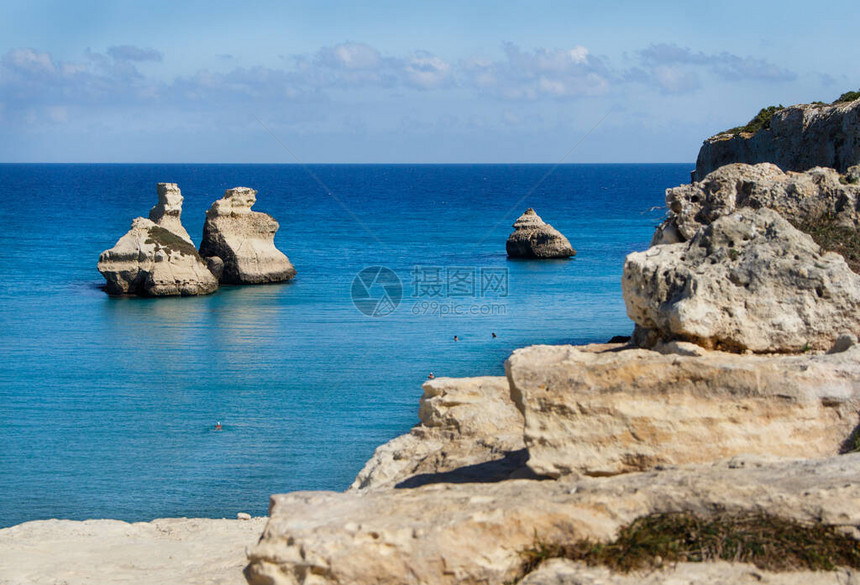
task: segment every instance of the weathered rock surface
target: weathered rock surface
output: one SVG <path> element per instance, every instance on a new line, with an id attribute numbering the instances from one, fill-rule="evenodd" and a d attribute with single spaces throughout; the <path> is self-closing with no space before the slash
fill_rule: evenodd
<path id="1" fill-rule="evenodd" d="M 726 164 L 737 163 L 755 164 L 765 162 L 772 162 L 785 171 L 802 171 L 816 167 L 829 167 L 843 173 L 851 166 L 860 164 L 860 99 L 855 101 L 832 105 L 807 104 L 788 107 L 774 114 L 770 121 L 770 127 L 751 134 L 718 134 L 705 141 L 699 152 L 693 177 L 693 181 L 699 181 L 716 169 Z"/>
<path id="2" fill-rule="evenodd" d="M 796 223 L 831 218 L 839 225 L 855 229 L 860 228 L 860 184 L 849 183 L 849 179 L 829 168 L 814 168 L 805 172 L 784 172 L 771 162 L 754 165 L 732 164 L 721 167 L 697 182 L 666 190 L 667 217 L 655 234 L 652 245 L 689 241 L 701 227 L 744 207 L 773 209 L 785 218 Z M 860 174 L 860 166 L 850 170 Z"/>
<path id="3" fill-rule="evenodd" d="M 0 530 L 0 585 L 105 585 L 130 583 L 184 585 L 238 585 L 246 583 L 241 569 L 247 564 L 244 549 L 258 539 L 267 519 L 225 520 L 173 518 L 143 523 L 129 523 L 113 520 L 88 520 L 83 522 L 60 520 L 35 521 Z"/>
<path id="4" fill-rule="evenodd" d="M 696 563 L 687 562 L 674 564 L 658 570 L 622 574 L 614 573 L 604 567 L 590 567 L 584 564 L 560 559 L 554 559 L 545 563 L 521 581 L 519 585 L 729 585 L 758 585 L 762 583 L 772 585 L 860 585 L 860 574 L 855 570 L 842 568 L 835 571 L 798 571 L 779 573 L 761 570 L 751 564 L 720 562 Z"/>
<path id="5" fill-rule="evenodd" d="M 274 237 L 279 227 L 278 222 L 267 214 L 250 210 L 256 201 L 256 191 L 244 186 L 226 190 L 224 197 L 214 202 L 207 212 L 200 252 L 201 256 L 208 259 L 213 270 L 220 273 L 220 282 L 226 284 L 257 284 L 287 281 L 295 276 L 295 269 L 287 257 L 274 246 Z"/>
<path id="6" fill-rule="evenodd" d="M 188 242 L 192 244 L 192 240 L 181 222 L 181 215 L 183 199 L 178 185 L 174 183 L 158 183 L 157 187 L 158 199 L 158 203 L 149 211 L 149 219 L 158 225 L 171 231 L 181 237 Z"/>
<path id="7" fill-rule="evenodd" d="M 860 422 L 860 346 L 855 345 L 840 353 L 824 355 L 776 356 L 739 355 L 706 351 L 695 345 L 676 342 L 660 348 L 664 353 L 615 345 L 571 346 L 535 346 L 516 350 L 506 363 L 512 396 L 524 415 L 524 438 L 529 457 L 527 465 L 536 473 L 556 477 L 572 473 L 599 476 L 646 470 L 656 466 L 710 462 L 745 453 L 790 457 L 818 457 L 839 454 Z"/>
<path id="8" fill-rule="evenodd" d="M 359 474 L 350 489 L 355 490 L 394 487 L 411 487 L 432 482 L 498 481 L 523 472 L 525 457 L 522 428 L 523 416 L 512 402 L 507 378 L 501 377 L 457 378 L 439 378 L 423 383 L 424 393 L 420 401 L 419 414 L 420 423 L 407 434 L 396 438 L 378 448 Z"/>
<path id="9" fill-rule="evenodd" d="M 860 333 L 860 276 L 852 272 L 839 254 L 822 252 L 809 236 L 797 230 L 772 209 L 744 209 L 718 219 L 699 231 L 689 242 L 652 247 L 644 252 L 630 254 L 625 262 L 622 286 L 628 315 L 637 325 L 633 341 L 648 346 L 659 340 L 691 340 L 705 347 L 760 352 L 796 352 L 806 349 L 827 350 L 841 333 Z"/>
<path id="10" fill-rule="evenodd" d="M 615 537 L 619 528 L 640 517 L 654 513 L 687 512 L 707 516 L 715 512 L 760 512 L 791 520 L 834 526 L 855 538 L 860 538 L 860 453 L 820 460 L 768 462 L 752 458 L 739 458 L 709 466 L 682 468 L 601 478 L 568 476 L 557 481 L 510 480 L 492 484 L 435 484 L 409 490 L 375 490 L 345 493 L 311 492 L 272 496 L 270 520 L 258 545 L 249 550 L 248 582 L 252 585 L 320 585 L 350 583 L 373 585 L 435 584 L 446 585 L 500 585 L 517 577 L 521 566 L 521 551 L 534 545 L 536 538 L 548 543 L 588 539 L 606 541 Z"/>
<path id="11" fill-rule="evenodd" d="M 182 236 L 145 218 L 135 218 L 130 229 L 113 247 L 100 255 L 98 269 L 107 281 L 106 289 L 109 294 L 131 294 L 145 296 L 203 295 L 214 292 L 218 287 L 218 283 L 192 244 Z"/>
<path id="12" fill-rule="evenodd" d="M 568 258 L 576 254 L 567 238 L 550 225 L 545 223 L 531 207 L 519 217 L 513 225 L 515 230 L 509 237 L 506 243 L 507 255 L 512 258 L 537 259 Z"/>

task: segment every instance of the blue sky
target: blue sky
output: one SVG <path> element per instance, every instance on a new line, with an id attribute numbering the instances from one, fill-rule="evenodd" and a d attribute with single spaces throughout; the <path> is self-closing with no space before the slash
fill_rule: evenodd
<path id="1" fill-rule="evenodd" d="M 843 91 L 860 89 L 860 63 L 856 27 L 860 11 L 855 2 L 830 1 L 822 11 L 806 3 L 793 7 L 785 2 L 483 2 L 354 2 L 86 1 L 0 1 L 0 162 L 296 162 L 272 134 L 303 162 L 558 162 L 578 142 L 564 162 L 692 162 L 704 137 L 746 121 L 765 105 L 834 100 Z"/>

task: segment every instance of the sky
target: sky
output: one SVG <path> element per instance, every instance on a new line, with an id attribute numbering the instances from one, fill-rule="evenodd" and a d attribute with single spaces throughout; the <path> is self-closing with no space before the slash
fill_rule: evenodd
<path id="1" fill-rule="evenodd" d="M 843 92 L 860 88 L 860 44 L 856 32 L 860 6 L 856 1 L 829 0 L 820 10 L 806 3 L 759 1 L 688 2 L 596 1 L 314 1 L 166 1 L 0 0 L 0 162 L 407 163 L 634 163 L 693 162 L 704 138 L 747 121 L 763 106 L 834 100 Z"/>

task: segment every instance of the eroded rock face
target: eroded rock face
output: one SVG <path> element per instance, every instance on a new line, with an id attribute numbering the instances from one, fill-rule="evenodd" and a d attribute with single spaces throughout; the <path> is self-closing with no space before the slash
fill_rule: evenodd
<path id="1" fill-rule="evenodd" d="M 708 517 L 716 510 L 738 513 L 759 512 L 790 520 L 834 526 L 860 539 L 860 481 L 860 453 L 820 460 L 804 461 L 767 461 L 746 457 L 717 464 L 601 478 L 567 476 L 557 481 L 510 480 L 492 484 L 436 484 L 408 490 L 374 490 L 348 493 L 308 492 L 272 496 L 269 521 L 259 544 L 250 549 L 246 575 L 250 585 L 322 585 L 352 583 L 383 585 L 421 584 L 428 585 L 501 585 L 519 577 L 523 550 L 534 546 L 536 537 L 545 543 L 568 543 L 582 539 L 610 541 L 621 527 L 644 515 L 684 511 Z"/>
<path id="2" fill-rule="evenodd" d="M 130 229 L 113 247 L 100 255 L 98 269 L 107 281 L 106 288 L 107 292 L 114 295 L 127 294 L 145 296 L 188 296 L 210 294 L 218 288 L 217 281 L 198 254 L 196 248 L 181 236 L 144 218 L 135 218 Z"/>
<path id="3" fill-rule="evenodd" d="M 515 230 L 509 237 L 506 243 L 507 255 L 512 258 L 537 259 L 568 258 L 576 254 L 567 238 L 550 225 L 545 223 L 535 212 L 531 207 L 519 217 L 513 225 Z"/>
<path id="4" fill-rule="evenodd" d="M 699 231 L 689 242 L 652 247 L 644 252 L 630 254 L 625 262 L 622 286 L 628 315 L 637 325 L 634 339 L 639 345 L 650 346 L 658 341 L 681 340 L 692 341 L 705 347 L 758 352 L 796 352 L 809 349 L 826 350 L 841 333 L 860 333 L 860 276 L 852 272 L 839 254 L 822 252 L 809 236 L 795 229 L 775 211 L 768 209 L 743 209 L 733 214 L 722 217 Z"/>
<path id="5" fill-rule="evenodd" d="M 832 169 L 816 168 L 801 173 L 791 172 L 785 173 L 772 163 L 755 164 L 730 164 L 715 170 L 698 182 L 666 190 L 667 217 L 655 234 L 652 245 L 690 241 L 700 228 L 743 207 L 758 208 L 767 207 L 779 212 L 783 217 L 795 223 L 819 220 L 826 217 L 835 219 L 838 225 L 855 229 L 860 228 L 860 183 L 851 183 L 854 173 L 860 173 L 860 167 L 854 167 L 844 176 Z"/>
<path id="6" fill-rule="evenodd" d="M 524 416 L 524 439 L 529 454 L 528 465 L 536 473 L 555 477 L 575 473 L 599 476 L 651 469 L 655 466 L 710 462 L 745 453 L 789 457 L 820 457 L 838 454 L 860 422 L 860 346 L 852 346 L 839 353 L 827 355 L 775 356 L 738 355 L 707 351 L 692 344 L 677 342 L 660 347 L 661 352 L 614 345 L 572 346 L 535 346 L 516 350 L 506 364 L 512 395 Z"/>
<path id="7" fill-rule="evenodd" d="M 158 203 L 150 210 L 149 219 L 141 218 L 133 220 L 131 229 L 114 246 L 100 255 L 98 269 L 107 281 L 106 288 L 108 293 L 117 295 L 124 294 L 147 296 L 189 296 L 213 293 L 218 287 L 217 281 L 199 255 L 181 221 L 183 198 L 177 185 L 172 183 L 159 183 L 157 187 L 158 193 Z"/>
<path id="8" fill-rule="evenodd" d="M 710 562 L 704 563 L 685 562 L 671 564 L 659 570 L 638 571 L 627 574 L 614 573 L 605 567 L 593 566 L 560 559 L 553 559 L 543 564 L 519 583 L 523 585 L 711 585 L 759 585 L 763 583 L 770 585 L 836 585 L 841 583 L 853 585 L 860 576 L 856 570 L 841 568 L 829 572 L 819 571 L 804 571 L 782 572 L 764 571 L 749 563 Z"/>
<path id="9" fill-rule="evenodd" d="M 810 104 L 792 106 L 775 113 L 771 119 L 769 128 L 750 134 L 731 135 L 719 134 L 705 141 L 699 152 L 693 177 L 693 181 L 700 181 L 717 168 L 732 163 L 755 164 L 765 162 L 772 162 L 785 171 L 802 171 L 816 167 L 829 167 L 843 173 L 851 166 L 860 164 L 860 100 L 830 106 Z"/>
<path id="10" fill-rule="evenodd" d="M 407 434 L 396 438 L 378 448 L 359 474 L 350 489 L 354 490 L 394 487 L 412 487 L 430 482 L 499 481 L 523 471 L 525 457 L 522 430 L 523 422 L 522 415 L 511 400 L 508 382 L 505 377 L 479 377 L 475 378 L 438 378 L 424 383 L 419 412 L 420 423 Z"/>
<path id="11" fill-rule="evenodd" d="M 177 184 L 173 183 L 158 183 L 157 187 L 158 199 L 158 203 L 149 211 L 149 219 L 158 225 L 167 229 L 180 236 L 189 243 L 193 242 L 181 222 L 181 215 L 183 199 L 181 192 Z"/>
<path id="12" fill-rule="evenodd" d="M 295 276 L 295 269 L 287 257 L 274 246 L 274 236 L 279 228 L 279 223 L 267 214 L 250 210 L 256 200 L 257 191 L 243 186 L 226 190 L 224 197 L 214 202 L 207 214 L 200 251 L 200 255 L 208 259 L 213 270 L 220 271 L 220 282 L 226 284 L 261 284 L 287 281 Z"/>

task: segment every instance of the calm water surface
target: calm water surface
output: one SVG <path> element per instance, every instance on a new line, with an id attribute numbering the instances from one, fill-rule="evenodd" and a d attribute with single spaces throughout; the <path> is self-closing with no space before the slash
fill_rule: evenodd
<path id="1" fill-rule="evenodd" d="M 338 165 L 310 167 L 320 182 L 298 165 L 0 165 L 0 527 L 42 518 L 145 520 L 173 516 L 233 517 L 240 511 L 263 515 L 271 493 L 312 489 L 345 489 L 376 446 L 413 426 L 423 381 L 431 370 L 438 376 L 503 375 L 503 361 L 514 348 L 536 343 L 587 343 L 630 332 L 619 287 L 623 257 L 645 247 L 662 214 L 664 189 L 689 180 L 690 164 L 672 165 L 564 165 L 534 187 L 553 167 L 538 165 Z M 249 186 L 259 190 L 256 210 L 268 212 L 282 223 L 275 242 L 297 266 L 298 277 L 290 284 L 226 288 L 205 298 L 113 299 L 101 291 L 96 259 L 156 202 L 156 182 L 178 182 L 185 198 L 182 221 L 198 245 L 206 208 L 230 186 Z M 514 219 L 529 205 L 568 237 L 579 253 L 573 261 L 507 261 L 504 243 Z M 370 318 L 357 310 L 349 296 L 355 274 L 376 264 L 391 268 L 403 282 L 403 299 L 393 314 Z M 475 273 L 475 292 L 428 297 L 424 287 L 437 269 L 464 284 L 463 274 Z M 507 289 L 480 286 L 481 272 L 507 276 Z M 466 315 L 434 315 L 439 304 Z"/>

